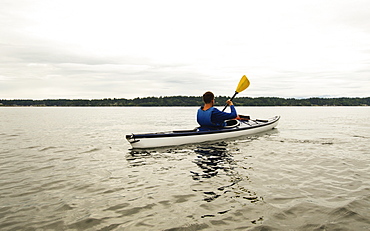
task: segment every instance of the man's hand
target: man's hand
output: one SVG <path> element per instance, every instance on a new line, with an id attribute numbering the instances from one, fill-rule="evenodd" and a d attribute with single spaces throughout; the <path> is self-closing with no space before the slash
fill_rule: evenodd
<path id="1" fill-rule="evenodd" d="M 227 100 L 226 102 L 228 105 L 229 106 L 233 105 L 233 102 L 231 100 Z"/>

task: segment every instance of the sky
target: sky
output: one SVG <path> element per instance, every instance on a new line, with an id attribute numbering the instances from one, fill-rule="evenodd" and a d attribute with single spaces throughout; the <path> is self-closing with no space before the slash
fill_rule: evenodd
<path id="1" fill-rule="evenodd" d="M 197 96 L 212 90 L 215 95 L 232 96 L 241 77 L 246 74 L 251 86 L 238 95 L 246 97 L 272 97 L 295 98 L 324 97 L 370 97 L 370 0 L 313 0 L 307 1 L 285 0 L 278 1 L 232 0 L 228 1 L 208 0 L 134 0 L 0 0 L 0 99 L 74 99 L 131 98 L 154 96 Z"/>

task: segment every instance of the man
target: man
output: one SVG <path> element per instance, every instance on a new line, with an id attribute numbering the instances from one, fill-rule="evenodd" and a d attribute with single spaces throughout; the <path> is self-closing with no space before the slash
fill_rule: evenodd
<path id="1" fill-rule="evenodd" d="M 231 112 L 232 113 L 229 113 L 223 112 L 214 107 L 213 107 L 215 103 L 214 97 L 215 98 L 213 93 L 209 91 L 203 94 L 204 107 L 203 105 L 199 110 L 198 108 L 197 117 L 197 121 L 201 127 L 212 128 L 223 127 L 226 125 L 225 120 L 237 118 L 237 113 L 233 104 L 232 101 L 228 100 L 225 102 L 230 106 Z"/>

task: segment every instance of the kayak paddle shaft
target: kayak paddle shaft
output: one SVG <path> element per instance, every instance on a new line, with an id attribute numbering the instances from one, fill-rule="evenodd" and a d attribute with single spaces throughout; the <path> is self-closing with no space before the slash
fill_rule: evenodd
<path id="1" fill-rule="evenodd" d="M 229 100 L 232 101 L 233 100 L 238 93 L 239 92 L 235 92 L 231 99 Z M 228 104 L 226 104 L 223 110 L 222 111 L 222 112 L 225 111 L 226 107 L 227 109 Z"/>

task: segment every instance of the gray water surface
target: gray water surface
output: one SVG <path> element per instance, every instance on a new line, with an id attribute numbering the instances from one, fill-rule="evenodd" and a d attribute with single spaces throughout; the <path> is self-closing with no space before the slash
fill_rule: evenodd
<path id="1" fill-rule="evenodd" d="M 137 151 L 131 149 L 125 138 L 125 134 L 195 128 L 196 107 L 146 108 L 135 107 L 81 108 L 63 108 L 1 107 L 0 112 L 0 230 L 370 230 L 370 107 L 236 107 L 239 113 L 262 119 L 278 115 L 282 116 L 278 127 L 272 131 L 252 136 L 214 142 Z"/>

